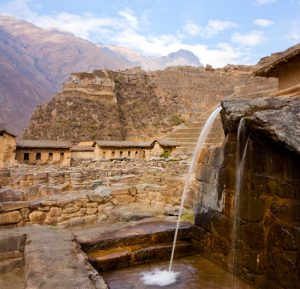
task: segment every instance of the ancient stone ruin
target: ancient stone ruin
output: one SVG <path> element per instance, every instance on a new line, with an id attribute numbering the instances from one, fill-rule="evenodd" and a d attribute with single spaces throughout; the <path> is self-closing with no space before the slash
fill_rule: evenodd
<path id="1" fill-rule="evenodd" d="M 181 272 L 168 288 L 182 288 L 297 289 L 300 283 L 299 264 L 300 113 L 300 95 L 295 92 L 300 82 L 292 77 L 299 72 L 299 49 L 295 47 L 283 53 L 264 60 L 256 67 L 228 66 L 222 69 L 180 67 L 147 73 L 139 69 L 120 71 L 100 71 L 73 74 L 60 93 L 47 105 L 37 108 L 25 136 L 28 140 L 17 140 L 4 130 L 0 136 L 0 160 L 3 166 L 0 171 L 0 288 L 18 289 L 75 288 L 94 289 L 161 288 L 147 285 L 140 276 L 154 267 L 166 268 L 173 248 L 175 252 L 174 272 Z M 217 113 L 221 110 L 201 148 L 192 180 L 188 185 L 184 212 L 179 223 L 177 241 L 173 247 L 173 242 L 180 201 L 197 136 L 211 112 L 218 104 Z M 252 73 L 279 78 L 279 92 L 275 78 L 254 77 Z M 24 162 L 25 155 L 30 151 L 28 161 Z M 71 113 L 63 113 L 67 106 Z M 294 73 L 288 73 L 291 66 Z"/>

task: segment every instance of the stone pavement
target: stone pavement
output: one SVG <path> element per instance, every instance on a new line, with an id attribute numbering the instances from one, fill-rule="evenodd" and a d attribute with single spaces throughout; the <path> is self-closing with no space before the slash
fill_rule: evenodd
<path id="1" fill-rule="evenodd" d="M 3 253 L 7 250 L 13 251 L 18 250 L 24 250 L 25 276 L 25 289 L 107 289 L 105 282 L 101 276 L 97 272 L 89 263 L 85 254 L 81 251 L 79 246 L 75 240 L 73 234 L 67 230 L 57 229 L 49 227 L 37 225 L 23 227 L 10 229 L 4 229 L 0 231 L 0 252 Z M 9 244 L 16 244 L 19 243 L 18 247 L 14 248 Z M 15 242 L 17 238 L 20 242 Z"/>

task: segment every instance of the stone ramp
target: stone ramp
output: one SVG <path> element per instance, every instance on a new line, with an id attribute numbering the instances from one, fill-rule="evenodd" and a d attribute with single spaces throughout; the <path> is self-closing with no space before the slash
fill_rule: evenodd
<path id="1" fill-rule="evenodd" d="M 214 109 L 209 109 L 206 111 L 202 111 L 190 113 L 192 114 L 190 120 L 186 125 L 182 127 L 177 129 L 173 132 L 163 138 L 169 140 L 173 141 L 179 144 L 179 146 L 177 149 L 177 153 L 182 154 L 192 155 L 194 151 L 196 144 L 202 129 L 211 113 Z M 220 116 L 218 116 L 215 121 L 203 147 L 208 147 L 216 145 L 223 142 L 224 138 L 224 134 L 223 130 Z"/>

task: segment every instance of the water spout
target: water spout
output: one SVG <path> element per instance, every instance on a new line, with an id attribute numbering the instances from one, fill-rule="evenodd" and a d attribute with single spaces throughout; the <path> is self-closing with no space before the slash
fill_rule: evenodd
<path id="1" fill-rule="evenodd" d="M 221 110 L 222 109 L 219 105 L 211 114 L 207 120 L 203 128 L 202 129 L 196 145 L 191 163 L 189 167 L 188 173 L 186 179 L 181 200 L 178 218 L 177 221 L 175 233 L 174 237 L 172 251 L 169 266 L 169 271 L 173 270 L 172 269 L 173 262 L 178 232 L 179 228 L 180 220 L 183 210 L 183 208 L 186 197 L 190 182 L 191 177 L 196 165 L 198 159 L 201 154 L 203 146 L 209 133 L 212 126 L 217 116 Z"/>
<path id="2" fill-rule="evenodd" d="M 238 128 L 237 139 L 236 162 L 236 172 L 235 193 L 234 208 L 233 221 L 232 240 L 233 244 L 232 255 L 232 268 L 233 272 L 237 272 L 237 261 L 238 241 L 239 241 L 238 234 L 238 225 L 240 205 L 240 195 L 243 183 L 243 176 L 246 154 L 247 150 L 249 141 L 248 137 L 244 117 L 240 121 Z"/>
<path id="3" fill-rule="evenodd" d="M 168 270 L 161 270 L 157 269 L 153 271 L 144 273 L 141 279 L 146 285 L 153 285 L 166 286 L 176 282 L 177 277 L 179 273 L 172 271 L 172 268 L 177 238 L 180 222 L 184 204 L 189 186 L 191 177 L 196 165 L 198 159 L 201 154 L 203 146 L 209 133 L 212 126 L 217 116 L 222 109 L 219 105 L 211 114 L 207 120 L 203 128 L 202 129 L 196 145 L 192 159 L 185 182 L 180 205 L 179 213 L 176 226 L 173 243 L 171 256 Z"/>
<path id="4" fill-rule="evenodd" d="M 191 163 L 189 167 L 188 173 L 186 179 L 181 199 L 180 207 L 174 237 L 171 256 L 168 270 L 163 270 L 157 269 L 153 271 L 144 273 L 141 279 L 146 285 L 153 285 L 166 286 L 176 282 L 179 272 L 172 271 L 172 268 L 175 250 L 180 221 L 183 210 L 183 208 L 189 186 L 191 177 L 196 165 L 198 159 L 201 154 L 203 146 L 209 133 L 212 126 L 217 116 L 222 109 L 219 105 L 211 114 L 207 120 L 203 128 L 202 129 L 196 145 Z"/>

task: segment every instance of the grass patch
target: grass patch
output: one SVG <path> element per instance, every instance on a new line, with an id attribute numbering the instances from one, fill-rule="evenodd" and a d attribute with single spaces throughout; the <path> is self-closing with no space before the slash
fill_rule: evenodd
<path id="1" fill-rule="evenodd" d="M 185 221 L 189 222 L 193 224 L 195 223 L 195 215 L 193 211 L 189 210 L 184 210 L 181 216 L 180 221 Z"/>

